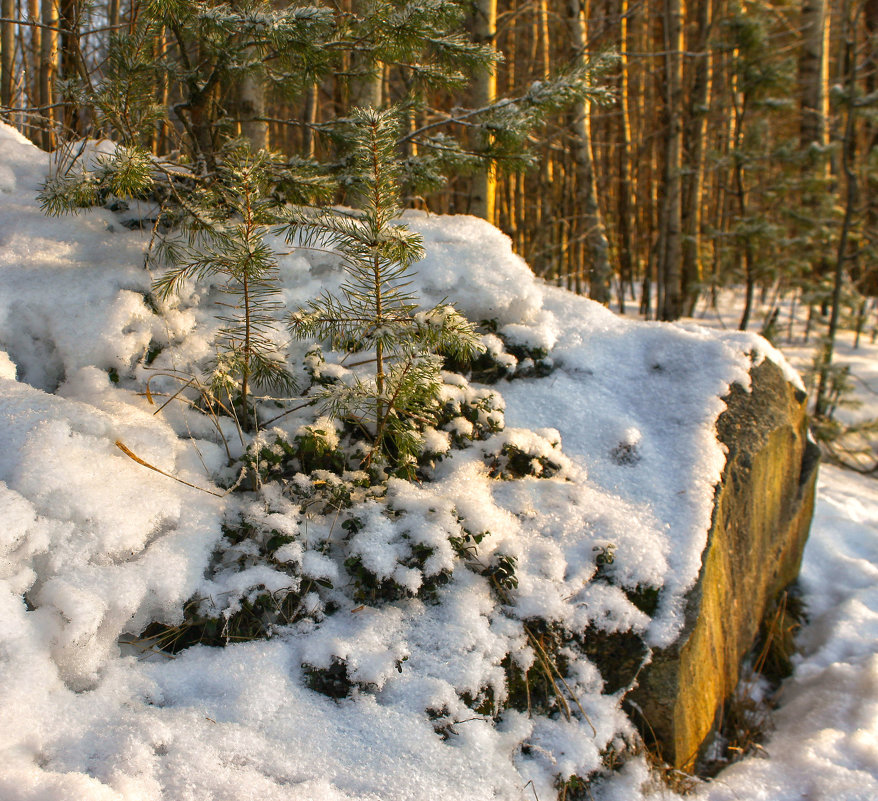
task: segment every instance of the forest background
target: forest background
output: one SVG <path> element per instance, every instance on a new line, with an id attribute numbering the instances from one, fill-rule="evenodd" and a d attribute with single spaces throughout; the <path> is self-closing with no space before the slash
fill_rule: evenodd
<path id="1" fill-rule="evenodd" d="M 106 135 L 209 173 L 223 144 L 236 136 L 277 153 L 296 187 L 289 197 L 300 202 L 349 202 L 344 121 L 355 106 L 395 106 L 404 124 L 397 145 L 404 181 L 403 205 L 443 213 L 472 213 L 501 227 L 538 276 L 648 318 L 671 320 L 689 314 L 720 287 L 735 284 L 747 289 L 740 327 L 751 325 L 758 292 L 771 310 L 784 301 L 808 305 L 811 320 L 827 325 L 831 340 L 846 311 L 858 332 L 864 328 L 878 281 L 875 259 L 878 234 L 878 0 L 771 2 L 652 0 L 477 0 L 463 5 L 443 0 L 354 0 L 291 4 L 258 2 L 200 3 L 183 0 L 2 0 L 0 22 L 0 114 L 50 152 L 84 136 Z M 821 385 L 816 410 L 829 402 Z M 772 334 L 771 312 L 762 327 Z"/>

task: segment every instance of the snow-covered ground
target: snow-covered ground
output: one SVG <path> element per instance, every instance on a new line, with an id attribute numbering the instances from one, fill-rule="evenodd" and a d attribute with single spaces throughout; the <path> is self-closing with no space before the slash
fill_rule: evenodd
<path id="1" fill-rule="evenodd" d="M 310 514 L 281 493 L 217 497 L 148 470 L 120 452 L 117 441 L 165 472 L 212 491 L 226 461 L 225 450 L 205 416 L 173 404 L 158 416 L 141 391 L 150 375 L 194 369 L 211 354 L 217 311 L 215 287 L 192 285 L 158 317 L 143 303 L 152 278 L 142 266 L 146 234 L 124 230 L 124 216 L 101 209 L 74 218 L 46 219 L 33 199 L 49 158 L 0 124 L 0 774 L 0 801 L 26 799 L 365 801 L 554 798 L 557 779 L 599 769 L 602 750 L 631 735 L 616 695 L 602 692 L 601 675 L 585 660 L 566 677 L 583 713 L 552 718 L 508 710 L 494 724 L 465 705 L 463 697 L 504 693 L 501 662 L 510 653 L 524 669 L 534 658 L 524 623 L 538 617 L 576 629 L 635 630 L 651 645 L 671 642 L 680 625 L 682 599 L 697 573 L 723 454 L 712 433 L 729 383 L 747 380 L 751 349 L 784 365 L 783 357 L 750 334 L 714 334 L 692 324 L 668 326 L 624 320 L 589 302 L 537 283 L 500 234 L 472 218 L 407 217 L 423 235 L 428 256 L 419 266 L 417 289 L 430 304 L 449 298 L 474 320 L 491 319 L 510 341 L 550 351 L 555 370 L 547 378 L 501 382 L 493 413 L 507 429 L 449 455 L 424 485 L 389 481 L 390 518 L 373 499 L 358 500 L 359 533 L 338 535 L 334 520 Z M 776 731 L 760 757 L 742 761 L 696 791 L 709 799 L 849 799 L 878 797 L 878 588 L 878 492 L 869 480 L 824 467 L 817 516 L 802 578 L 812 622 L 803 630 L 796 674 L 784 688 Z M 433 604 L 415 598 L 374 606 L 355 602 L 341 589 L 304 598 L 317 611 L 274 639 L 219 648 L 193 647 L 172 657 L 123 645 L 152 619 L 175 623 L 193 594 L 238 597 L 255 583 L 341 578 L 348 556 L 356 556 L 376 574 L 415 589 L 442 568 L 451 576 Z M 240 518 L 290 534 L 287 556 L 298 574 L 257 565 L 249 577 L 217 571 L 211 558 L 226 522 Z M 499 604 L 483 574 L 455 561 L 447 542 L 463 526 L 486 534 L 478 558 L 517 557 L 515 603 Z M 284 299 L 292 308 L 341 280 L 333 259 L 295 251 L 280 259 Z M 489 478 L 485 461 L 508 444 L 554 463 L 556 476 L 502 482 Z M 595 798 L 624 801 L 672 793 L 654 785 L 640 757 L 592 789 Z M 308 688 L 303 665 L 327 669 L 341 658 L 360 689 L 338 702 Z M 629 601 L 625 588 L 662 586 L 658 611 L 650 618 Z M 284 418 L 279 436 L 292 437 L 314 414 L 308 410 Z M 426 565 L 411 567 L 411 542 L 434 549 Z M 485 391 L 451 383 L 444 390 L 450 399 Z M 608 551 L 610 582 L 592 580 Z M 291 344 L 291 363 L 300 364 L 306 346 Z M 149 372 L 140 365 L 144 353 L 160 351 Z M 440 737 L 428 711 L 453 730 Z M 331 600 L 336 614 L 319 612 Z"/>

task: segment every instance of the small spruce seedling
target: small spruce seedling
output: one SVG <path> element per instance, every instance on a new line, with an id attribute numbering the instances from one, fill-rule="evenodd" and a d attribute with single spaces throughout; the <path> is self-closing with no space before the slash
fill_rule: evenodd
<path id="1" fill-rule="evenodd" d="M 315 337 L 329 342 L 332 347 L 350 352 L 367 351 L 369 355 L 362 363 L 371 365 L 370 375 L 357 374 L 353 380 L 325 387 L 323 400 L 326 411 L 336 418 L 356 423 L 368 433 L 373 443 L 363 462 L 369 466 L 380 454 L 402 473 L 409 472 L 420 450 L 419 429 L 433 421 L 441 382 L 442 354 L 467 361 L 481 349 L 474 327 L 451 306 L 443 304 L 422 311 L 410 290 L 411 266 L 424 256 L 421 236 L 395 221 L 401 214 L 398 198 L 399 175 L 395 155 L 398 130 L 393 110 L 357 109 L 353 116 L 352 144 L 361 197 L 361 208 L 355 211 L 299 210 L 291 214 L 287 231 L 289 240 L 302 246 L 329 249 L 340 256 L 346 277 L 337 294 L 325 293 L 290 316 L 291 334 L 300 339 Z"/>

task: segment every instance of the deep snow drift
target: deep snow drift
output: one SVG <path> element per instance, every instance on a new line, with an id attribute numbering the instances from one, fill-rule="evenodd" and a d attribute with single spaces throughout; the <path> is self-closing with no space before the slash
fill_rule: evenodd
<path id="1" fill-rule="evenodd" d="M 213 492 L 227 456 L 212 427 L 199 413 L 174 404 L 158 415 L 142 393 L 147 379 L 161 371 L 196 371 L 212 353 L 218 306 L 213 287 L 191 285 L 158 316 L 144 302 L 153 278 L 142 265 L 149 232 L 128 231 L 124 214 L 97 209 L 73 218 L 47 219 L 34 199 L 49 159 L 8 127 L 0 126 L 0 694 L 0 797 L 14 799 L 469 799 L 553 798 L 559 781 L 601 769 L 601 752 L 632 732 L 615 695 L 604 694 L 599 671 L 582 659 L 567 678 L 582 710 L 569 720 L 507 710 L 495 721 L 475 713 L 463 700 L 505 696 L 502 660 L 509 654 L 525 670 L 535 659 L 522 624 L 532 618 L 553 621 L 570 629 L 637 630 L 650 645 L 669 644 L 681 625 L 682 597 L 697 577 L 723 454 L 713 429 L 730 382 L 745 382 L 752 359 L 783 358 L 755 335 L 718 335 L 694 326 L 633 323 L 585 300 L 538 283 L 501 234 L 480 220 L 409 214 L 405 220 L 423 235 L 427 256 L 417 267 L 416 288 L 429 306 L 447 298 L 472 320 L 492 320 L 508 341 L 550 352 L 551 375 L 498 383 L 494 415 L 505 416 L 506 430 L 439 461 L 429 483 L 389 482 L 386 496 L 400 516 L 390 519 L 367 497 L 355 507 L 363 528 L 350 537 L 277 492 L 219 497 L 183 485 L 136 464 L 117 448 L 117 441 L 165 472 Z M 450 571 L 433 604 L 412 597 L 377 606 L 356 604 L 340 586 L 332 597 L 335 614 L 314 614 L 268 641 L 189 649 L 171 657 L 125 645 L 153 619 L 175 624 L 192 596 L 241 598 L 257 584 L 284 580 L 281 572 L 255 568 L 252 576 L 212 574 L 210 561 L 226 520 L 243 515 L 281 529 L 294 539 L 286 554 L 304 577 L 345 583 L 341 557 L 355 555 L 375 573 L 416 589 L 429 575 L 406 566 L 412 543 L 432 548 L 433 571 Z M 486 533 L 478 557 L 516 557 L 518 585 L 512 604 L 500 604 L 483 576 L 453 562 L 448 540 L 459 525 Z M 340 270 L 331 255 L 295 250 L 280 257 L 283 292 L 290 309 L 339 284 Z M 485 455 L 511 442 L 535 457 L 550 454 L 559 471 L 551 477 L 500 481 L 489 478 Z M 303 664 L 326 670 L 340 659 L 358 689 L 338 702 L 308 688 Z M 646 776 L 643 762 L 635 761 L 601 786 L 606 798 L 634 798 Z M 651 618 L 637 608 L 623 589 L 662 587 L 658 609 Z M 276 423 L 291 438 L 314 414 L 306 409 Z M 614 553 L 611 582 L 594 582 L 599 554 Z M 301 365 L 306 347 L 289 345 L 291 364 Z M 434 722 L 438 711 L 453 731 L 440 738 Z M 148 369 L 142 365 L 146 352 L 159 353 Z M 499 348 L 499 338 L 488 334 L 485 346 Z"/>

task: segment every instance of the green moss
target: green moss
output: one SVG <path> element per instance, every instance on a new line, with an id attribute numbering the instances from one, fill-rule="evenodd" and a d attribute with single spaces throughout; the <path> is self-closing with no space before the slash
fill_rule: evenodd
<path id="1" fill-rule="evenodd" d="M 568 699 L 559 699 L 559 693 L 564 691 L 560 677 L 568 675 L 569 663 L 566 649 L 574 640 L 574 636 L 559 624 L 541 619 L 530 619 L 525 624 L 528 638 L 535 655 L 535 660 L 525 673 L 511 655 L 507 655 L 501 663 L 504 669 L 507 685 L 507 695 L 505 707 L 532 714 L 552 716 L 569 708 Z"/>
<path id="2" fill-rule="evenodd" d="M 305 663 L 301 665 L 306 677 L 307 686 L 314 691 L 338 700 L 347 696 L 357 684 L 350 679 L 346 662 L 337 657 L 333 657 L 330 665 L 327 669 L 318 667 Z"/>
<path id="3" fill-rule="evenodd" d="M 636 607 L 650 617 L 654 616 L 658 607 L 660 592 L 658 588 L 648 585 L 639 584 L 633 589 L 624 589 L 626 596 L 632 603 Z"/>
<path id="4" fill-rule="evenodd" d="M 465 692 L 460 695 L 461 700 L 471 709 L 479 715 L 487 717 L 492 717 L 500 713 L 502 710 L 496 699 L 494 690 L 490 687 L 483 688 L 475 695 Z"/>
<path id="5" fill-rule="evenodd" d="M 577 650 L 589 659 L 598 669 L 604 681 L 604 693 L 614 693 L 631 685 L 644 663 L 649 651 L 642 638 L 632 631 L 618 632 L 606 632 L 590 626 L 586 631 L 575 637 Z"/>

